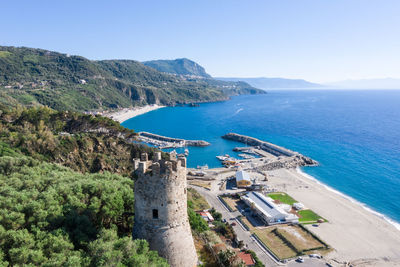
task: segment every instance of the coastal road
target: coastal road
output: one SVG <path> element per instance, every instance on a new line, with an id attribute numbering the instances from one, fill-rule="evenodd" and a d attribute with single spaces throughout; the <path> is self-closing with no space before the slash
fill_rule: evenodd
<path id="1" fill-rule="evenodd" d="M 237 222 L 236 226 L 233 226 L 234 230 L 237 235 L 238 239 L 243 240 L 244 244 L 248 245 L 248 249 L 253 250 L 257 255 L 262 262 L 267 266 L 281 266 L 281 264 L 277 264 L 271 257 L 251 236 L 250 232 L 243 229 Z M 233 222 L 236 217 L 240 215 L 239 211 L 233 212 L 229 212 L 223 204 L 219 200 L 216 196 L 216 194 L 203 188 L 195 186 L 191 186 L 203 196 L 204 196 L 208 203 L 218 211 L 222 214 L 222 218 L 227 220 L 229 222 Z"/>
<path id="2" fill-rule="evenodd" d="M 305 261 L 304 263 L 299 263 L 293 260 L 285 264 L 279 263 L 273 260 L 271 255 L 256 241 L 252 237 L 249 231 L 246 230 L 234 219 L 238 216 L 242 214 L 239 211 L 231 212 L 223 205 L 217 197 L 217 193 L 221 192 L 210 191 L 206 189 L 201 187 L 194 186 L 188 185 L 192 187 L 202 195 L 206 199 L 209 204 L 222 214 L 222 218 L 227 220 L 228 223 L 235 222 L 237 223 L 233 227 L 235 232 L 239 240 L 243 240 L 244 244 L 246 244 L 248 249 L 252 250 L 256 253 L 258 257 L 267 267 L 272 266 L 288 266 L 293 267 L 297 266 L 318 267 L 326 267 L 326 262 L 322 259 L 304 257 Z"/>

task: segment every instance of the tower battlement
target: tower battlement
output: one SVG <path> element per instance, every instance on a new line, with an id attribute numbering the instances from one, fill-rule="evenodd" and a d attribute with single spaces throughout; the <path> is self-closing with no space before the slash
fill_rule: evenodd
<path id="1" fill-rule="evenodd" d="M 186 157 L 176 157 L 176 153 L 170 153 L 170 158 L 167 160 L 161 158 L 161 152 L 156 152 L 152 160 L 149 160 L 147 153 L 142 153 L 140 159 L 134 159 L 134 169 L 138 175 L 148 175 L 153 176 L 170 174 L 177 171 L 186 170 Z"/>
<path id="2" fill-rule="evenodd" d="M 186 170 L 186 157 L 181 157 L 177 158 L 176 153 L 170 153 L 168 159 L 162 159 L 161 152 L 156 152 L 150 161 L 147 153 L 142 153 L 139 159 L 134 159 L 134 167 L 137 178 L 135 182 L 135 212 L 133 232 L 133 237 L 148 240 L 151 249 L 158 251 L 160 255 L 166 258 L 171 266 L 195 266 L 197 263 L 197 256 L 192 237 L 189 223 L 187 215 L 187 193 Z"/>

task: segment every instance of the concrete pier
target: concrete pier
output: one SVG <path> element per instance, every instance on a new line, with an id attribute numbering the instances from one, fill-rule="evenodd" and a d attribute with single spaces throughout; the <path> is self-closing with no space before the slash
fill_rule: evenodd
<path id="1" fill-rule="evenodd" d="M 141 141 L 152 144 L 160 148 L 160 149 L 165 148 L 176 148 L 188 146 L 207 146 L 211 144 L 207 142 L 202 140 L 188 140 L 163 136 L 147 132 L 139 132 L 138 134 Z"/>
<path id="2" fill-rule="evenodd" d="M 229 133 L 221 137 L 225 139 L 241 142 L 251 146 L 258 146 L 263 150 L 267 152 L 276 156 L 285 156 L 290 157 L 298 154 L 300 153 L 296 152 L 290 150 L 283 147 L 278 146 L 274 144 L 264 141 L 251 137 L 234 133 Z"/>
<path id="3" fill-rule="evenodd" d="M 250 146 L 245 148 L 235 148 L 236 151 L 245 151 L 260 155 L 263 158 L 259 159 L 250 160 L 254 163 L 259 163 L 257 168 L 260 170 L 270 170 L 282 168 L 293 168 L 301 166 L 315 166 L 319 163 L 310 158 L 299 153 L 274 144 L 251 137 L 234 133 L 229 133 L 221 137 L 222 138 L 243 143 Z M 259 161 L 263 161 L 262 165 Z M 241 161 L 247 161 L 246 159 Z"/>

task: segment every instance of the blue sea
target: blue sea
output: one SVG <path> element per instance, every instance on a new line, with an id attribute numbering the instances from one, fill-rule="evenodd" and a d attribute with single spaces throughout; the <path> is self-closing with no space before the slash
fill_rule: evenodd
<path id="1" fill-rule="evenodd" d="M 137 131 L 145 131 L 178 138 L 206 140 L 212 144 L 207 148 L 189 147 L 188 167 L 207 164 L 211 167 L 221 166 L 215 156 L 226 154 L 238 156 L 231 150 L 236 146 L 244 145 L 219 138 L 230 131 L 251 136 L 277 144 L 299 152 L 320 162 L 320 166 L 303 168 L 303 171 L 329 187 L 349 196 L 354 200 L 396 222 L 400 222 L 400 90 L 323 90 L 293 91 L 272 91 L 265 95 L 254 95 L 233 97 L 230 101 L 200 104 L 200 107 L 166 107 L 125 121 L 122 125 Z"/>

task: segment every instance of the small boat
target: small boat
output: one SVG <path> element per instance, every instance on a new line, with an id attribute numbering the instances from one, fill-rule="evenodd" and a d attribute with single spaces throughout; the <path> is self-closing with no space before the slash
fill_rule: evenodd
<path id="1" fill-rule="evenodd" d="M 230 155 L 226 154 L 223 156 L 216 156 L 217 159 L 221 161 L 226 161 L 230 159 L 231 158 Z"/>
<path id="2" fill-rule="evenodd" d="M 208 165 L 206 164 L 202 166 L 200 165 L 197 166 L 197 169 L 206 170 L 208 169 Z"/>
<path id="3" fill-rule="evenodd" d="M 246 154 L 242 153 L 244 154 L 239 154 L 239 156 L 245 159 L 254 159 L 255 157 L 251 155 Z"/>
<path id="4" fill-rule="evenodd" d="M 189 151 L 186 147 L 184 151 L 185 156 L 188 156 L 189 155 Z"/>
<path id="5" fill-rule="evenodd" d="M 227 160 L 227 157 L 223 156 L 216 156 L 216 157 L 218 160 L 223 161 Z"/>

